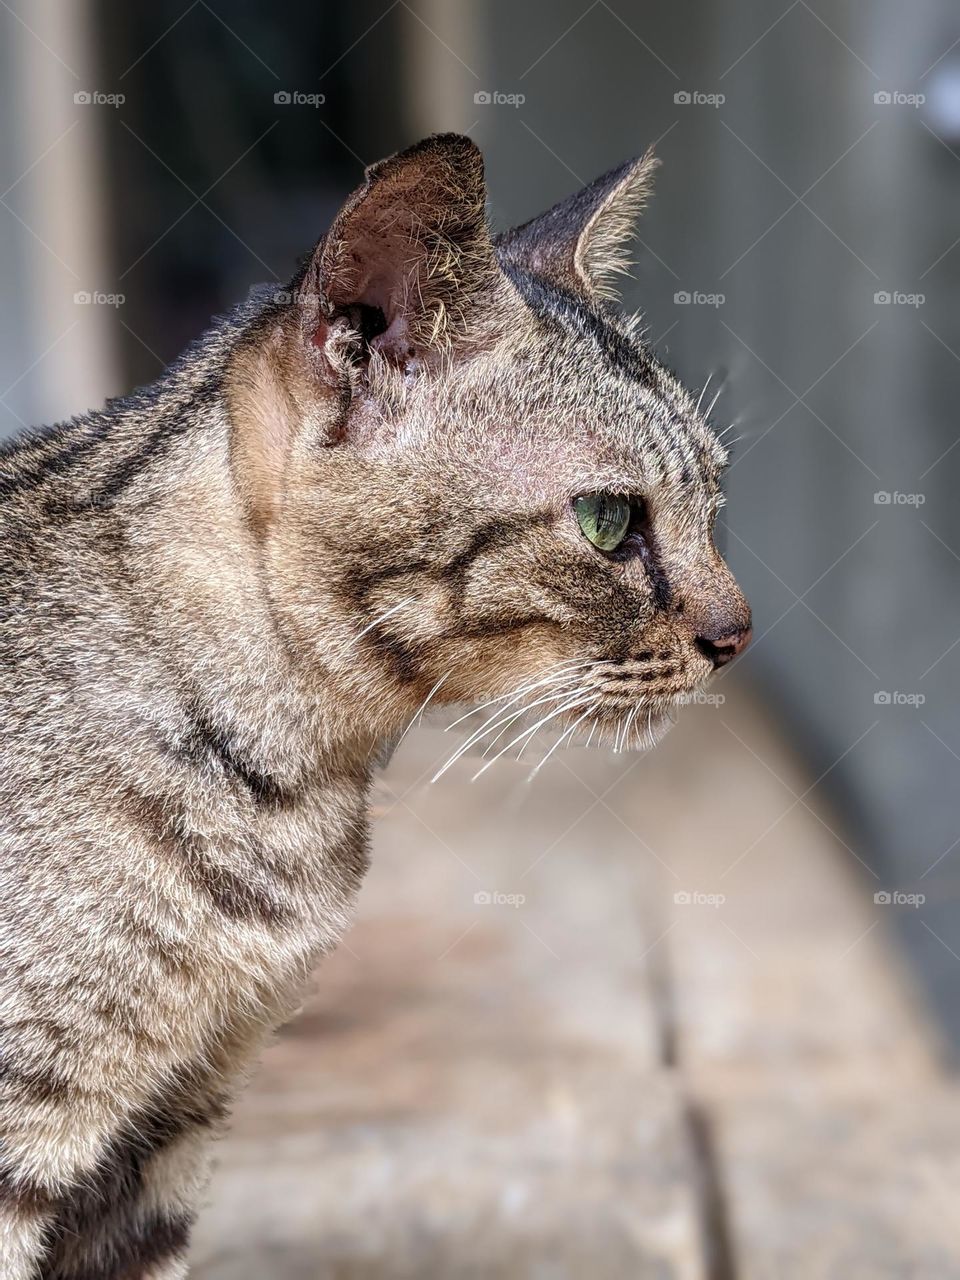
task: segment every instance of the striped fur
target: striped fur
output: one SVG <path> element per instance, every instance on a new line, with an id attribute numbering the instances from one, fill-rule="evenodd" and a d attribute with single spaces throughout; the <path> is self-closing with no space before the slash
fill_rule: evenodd
<path id="1" fill-rule="evenodd" d="M 28 436 L 0 455 L 0 793 L 0 1255 L 4 1280 L 127 1280 L 180 1277 L 212 1141 L 265 1041 L 297 1005 L 310 970 L 343 932 L 367 862 L 366 800 L 373 760 L 430 695 L 438 703 L 493 698 L 546 681 L 546 707 L 565 728 L 586 708 L 591 726 L 636 742 L 654 736 L 672 706 L 710 674 L 696 637 L 705 626 L 745 626 L 746 607 L 711 543 L 724 453 L 689 395 L 609 307 L 597 278 L 624 222 L 618 194 L 635 203 L 639 186 L 625 170 L 566 214 L 495 244 L 485 227 L 482 163 L 469 140 L 445 135 L 375 167 L 283 295 L 256 298 L 217 324 L 151 387 L 60 427 Z M 645 496 L 651 514 L 636 556 L 604 558 L 583 539 L 572 513 L 571 497 L 599 489 Z M 529 247 L 560 233 L 565 244 L 539 257 Z"/>

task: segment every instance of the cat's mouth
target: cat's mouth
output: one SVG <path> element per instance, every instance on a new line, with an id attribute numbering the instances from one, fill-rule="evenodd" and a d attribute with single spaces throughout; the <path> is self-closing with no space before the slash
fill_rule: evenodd
<path id="1" fill-rule="evenodd" d="M 571 744 L 612 749 L 618 752 L 650 749 L 660 741 L 675 723 L 676 713 L 658 700 L 634 704 L 631 708 L 619 705 L 598 707 L 588 720 L 578 725 L 571 737 Z"/>
<path id="2" fill-rule="evenodd" d="M 621 751 L 649 750 L 661 740 L 676 721 L 680 709 L 691 703 L 711 701 L 703 680 L 692 686 L 681 677 L 688 674 L 679 660 L 664 653 L 642 652 L 637 661 L 611 662 L 589 658 L 568 660 L 530 677 L 507 692 L 475 703 L 445 727 L 449 730 L 463 726 L 465 736 L 438 773 L 436 779 L 464 755 L 485 760 L 477 776 L 503 758 L 536 759 L 539 748 L 540 766 L 565 746 L 599 747 Z"/>

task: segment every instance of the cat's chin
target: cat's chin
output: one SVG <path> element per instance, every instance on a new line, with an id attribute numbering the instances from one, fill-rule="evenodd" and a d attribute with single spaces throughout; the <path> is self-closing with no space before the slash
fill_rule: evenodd
<path id="1" fill-rule="evenodd" d="M 644 707 L 628 712 L 618 709 L 606 711 L 600 710 L 592 720 L 584 722 L 570 742 L 572 746 L 588 746 L 620 752 L 624 751 L 645 752 L 658 745 L 676 722 L 676 712 L 670 703 L 666 705 Z"/>

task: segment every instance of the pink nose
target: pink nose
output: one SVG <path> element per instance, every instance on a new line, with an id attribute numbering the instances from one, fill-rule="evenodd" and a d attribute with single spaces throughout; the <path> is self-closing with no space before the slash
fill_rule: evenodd
<path id="1" fill-rule="evenodd" d="M 700 651 L 712 662 L 715 669 L 724 665 L 736 658 L 749 645 L 752 635 L 752 629 L 749 625 L 720 636 L 698 636 L 695 642 Z"/>

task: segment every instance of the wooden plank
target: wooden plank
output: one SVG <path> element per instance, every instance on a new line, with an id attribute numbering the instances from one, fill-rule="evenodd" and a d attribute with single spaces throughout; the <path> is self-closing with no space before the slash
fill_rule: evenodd
<path id="1" fill-rule="evenodd" d="M 875 892 L 890 888 L 870 850 L 859 846 L 815 790 L 806 795 L 812 780 L 752 698 L 727 682 L 728 700 L 717 707 L 690 707 L 680 730 L 649 761 L 648 781 L 662 793 L 684 787 L 683 801 L 652 807 L 639 795 L 629 817 L 645 823 L 650 840 L 663 848 L 669 867 L 661 902 L 669 943 L 679 1058 L 687 1069 L 719 1079 L 726 1070 L 753 1073 L 791 1068 L 848 1078 L 855 1092 L 876 1075 L 875 1063 L 884 1062 L 883 1081 L 897 1077 L 912 1083 L 937 1075 L 936 1035 L 902 973 L 900 952 L 890 930 L 894 910 L 874 903 Z M 677 893 L 690 895 L 690 902 L 674 902 Z"/>
<path id="2" fill-rule="evenodd" d="M 651 989 L 651 935 L 644 909 L 657 867 L 649 856 L 637 857 L 627 827 L 595 798 L 635 765 L 632 759 L 593 755 L 577 762 L 581 782 L 553 760 L 530 788 L 525 766 L 501 764 L 471 785 L 478 759 L 464 760 L 435 788 L 425 782 L 456 741 L 434 729 L 411 734 L 378 791 L 374 863 L 362 895 L 358 925 L 320 972 L 316 997 L 271 1051 L 224 1144 L 211 1207 L 197 1231 L 195 1274 L 208 1280 L 303 1277 L 578 1277 L 706 1280 L 698 1173 L 683 1099 L 663 1061 L 662 1019 Z"/>
<path id="3" fill-rule="evenodd" d="M 793 1076 L 765 1095 L 746 1091 L 713 1104 L 714 1156 L 722 1176 L 732 1250 L 740 1280 L 956 1280 L 960 1275 L 960 1221 L 956 1209 L 960 1172 L 960 1095 L 950 1087 L 878 1096 L 876 1085 L 860 1100 L 846 1094 L 837 1100 L 813 1082 Z M 873 1075 L 882 1075 L 883 1063 L 876 1063 Z"/>

